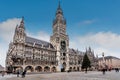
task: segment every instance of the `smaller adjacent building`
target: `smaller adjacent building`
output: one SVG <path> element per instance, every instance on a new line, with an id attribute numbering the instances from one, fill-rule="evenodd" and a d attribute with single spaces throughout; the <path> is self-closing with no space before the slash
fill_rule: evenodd
<path id="1" fill-rule="evenodd" d="M 107 69 L 111 69 L 120 68 L 120 59 L 116 57 L 112 56 L 106 56 L 106 58 L 105 56 L 103 60 L 103 57 L 99 58 L 98 61 L 99 69 L 102 69 L 104 65 L 105 64 L 107 68 Z"/>

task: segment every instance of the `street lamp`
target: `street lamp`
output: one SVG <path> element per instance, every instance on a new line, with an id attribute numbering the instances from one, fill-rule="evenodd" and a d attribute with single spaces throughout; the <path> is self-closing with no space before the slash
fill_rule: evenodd
<path id="1" fill-rule="evenodd" d="M 102 53 L 103 61 L 103 67 L 106 68 L 105 60 L 104 56 L 104 52 Z"/>
<path id="2" fill-rule="evenodd" d="M 103 59 L 103 64 L 105 64 L 104 53 L 103 51 L 102 55 Z"/>

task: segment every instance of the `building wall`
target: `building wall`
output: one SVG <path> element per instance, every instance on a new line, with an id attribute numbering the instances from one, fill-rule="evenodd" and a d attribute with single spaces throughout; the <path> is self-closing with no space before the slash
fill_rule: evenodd
<path id="1" fill-rule="evenodd" d="M 105 66 L 106 64 L 108 69 L 114 68 L 112 69 L 116 68 L 120 68 L 120 59 L 113 57 L 108 57 L 110 58 L 106 57 L 108 58 L 105 57 L 105 61 L 104 62 L 102 58 L 101 57 L 98 61 L 99 67 L 99 69 L 102 69 L 104 66 L 103 62 L 104 64 L 105 62 Z"/>
<path id="2" fill-rule="evenodd" d="M 112 59 L 112 67 L 115 68 L 120 68 L 120 60 L 118 59 Z"/>
<path id="3" fill-rule="evenodd" d="M 63 69 L 64 69 L 63 71 L 71 70 L 72 71 L 80 71 L 83 57 L 84 55 L 84 53 L 87 53 L 88 56 L 93 66 L 94 66 L 93 64 L 95 61 L 94 52 L 90 50 L 92 49 L 90 47 L 88 51 L 87 49 L 86 52 L 80 52 L 80 51 L 74 49 L 70 49 L 69 46 L 69 36 L 67 35 L 66 28 L 66 21 L 63 15 L 63 12 L 60 6 L 60 4 L 57 9 L 55 19 L 53 22 L 53 33 L 51 37 L 50 38 L 50 43 L 35 39 L 31 39 L 35 41 L 33 42 L 26 42 L 26 39 L 28 39 L 28 37 L 26 34 L 24 24 L 24 18 L 22 18 L 22 19 L 19 26 L 16 26 L 15 32 L 13 37 L 13 41 L 9 44 L 9 47 L 6 58 L 6 69 L 10 71 L 15 71 L 18 69 L 24 70 L 26 69 L 30 72 L 36 72 L 34 71 L 43 72 L 47 72 L 60 71 Z M 47 46 L 47 48 L 45 44 L 49 44 Z M 53 46 L 53 48 L 49 47 L 52 46 Z M 40 43 L 42 44 L 39 44 Z"/>

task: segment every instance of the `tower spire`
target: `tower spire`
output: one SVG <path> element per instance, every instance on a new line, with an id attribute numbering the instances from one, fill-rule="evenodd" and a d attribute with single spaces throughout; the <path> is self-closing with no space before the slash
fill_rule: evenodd
<path id="1" fill-rule="evenodd" d="M 64 17 L 63 12 L 60 6 L 60 1 L 59 1 L 57 10 L 56 11 L 55 19 L 53 21 L 53 28 L 54 26 L 53 31 L 53 34 L 59 33 L 60 34 L 66 34 L 66 21 Z M 56 24 L 57 26 L 56 28 L 55 26 Z M 60 24 L 62 25 L 59 25 Z M 63 28 L 63 29 L 62 30 L 62 28 Z"/>
<path id="2" fill-rule="evenodd" d="M 24 16 L 22 16 L 21 24 L 22 23 L 24 23 Z"/>
<path id="3" fill-rule="evenodd" d="M 57 10 L 56 15 L 58 14 L 62 14 L 63 16 L 63 12 L 61 8 L 60 1 L 61 0 L 59 0 L 58 5 L 58 6 Z"/>
<path id="4" fill-rule="evenodd" d="M 24 17 L 22 17 L 22 20 L 21 20 L 19 28 L 23 28 L 24 30 Z"/>
<path id="5" fill-rule="evenodd" d="M 60 0 L 59 1 L 58 8 L 62 8 L 60 6 Z"/>

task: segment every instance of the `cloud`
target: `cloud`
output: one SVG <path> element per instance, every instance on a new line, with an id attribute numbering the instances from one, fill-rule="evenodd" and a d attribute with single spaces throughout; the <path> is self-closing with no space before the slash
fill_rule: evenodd
<path id="1" fill-rule="evenodd" d="M 88 20 L 81 22 L 81 24 L 91 24 L 95 22 L 97 20 Z"/>
<path id="2" fill-rule="evenodd" d="M 1 22 L 0 23 L 0 64 L 3 66 L 5 66 L 5 62 L 6 54 L 8 49 L 8 45 L 10 41 L 12 41 L 13 36 L 16 25 L 19 24 L 21 19 L 19 18 L 11 18 L 13 19 L 9 19 L 5 21 Z"/>
<path id="3" fill-rule="evenodd" d="M 5 64 L 6 52 L 5 50 L 7 50 L 6 46 L 3 46 L 7 44 L 4 44 L 0 43 L 0 65 L 4 66 Z"/>
<path id="4" fill-rule="evenodd" d="M 85 20 L 78 23 L 76 24 L 80 26 L 83 25 L 89 25 L 94 23 L 98 20 L 94 19 L 90 19 L 92 20 Z"/>
<path id="5" fill-rule="evenodd" d="M 0 38 L 1 38 L 6 41 L 10 41 L 12 39 L 10 35 L 13 35 L 14 31 L 15 28 L 17 24 L 19 24 L 21 19 L 19 18 L 11 18 L 13 19 L 9 19 L 0 23 Z"/>
<path id="6" fill-rule="evenodd" d="M 85 50 L 85 48 L 90 46 L 94 49 L 95 53 L 100 55 L 100 57 L 103 51 L 106 55 L 108 55 L 119 56 L 120 58 L 120 53 L 119 55 L 120 49 L 120 35 L 115 33 L 109 32 L 99 32 L 97 33 L 93 34 L 95 33 L 91 33 L 84 35 L 75 37 L 74 39 L 70 41 L 70 47 L 74 47 L 73 48 L 75 47 L 77 49 L 78 47 L 79 51 L 81 48 L 81 50 Z"/>
<path id="7" fill-rule="evenodd" d="M 14 40 L 13 39 L 13 37 L 16 25 L 20 25 L 19 24 L 21 20 L 20 18 L 11 18 L 13 19 L 9 19 L 5 21 L 1 22 L 0 23 L 0 64 L 3 66 L 5 66 L 6 53 L 7 53 L 10 41 Z M 42 31 L 40 31 L 36 33 L 35 34 L 27 32 L 25 33 L 28 33 L 28 36 L 36 38 L 47 41 L 49 41 L 50 37 L 51 36 L 47 34 L 49 33 Z"/>

